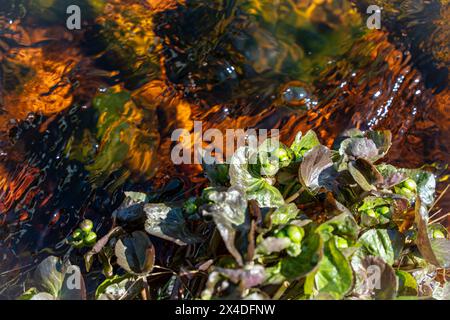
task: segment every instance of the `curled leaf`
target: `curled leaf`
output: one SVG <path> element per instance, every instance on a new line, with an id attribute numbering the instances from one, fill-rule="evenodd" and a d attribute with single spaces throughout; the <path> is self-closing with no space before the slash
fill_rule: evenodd
<path id="1" fill-rule="evenodd" d="M 115 247 L 115 254 L 117 258 L 117 263 L 128 272 L 136 275 L 147 274 L 151 272 L 153 268 L 155 260 L 155 249 L 146 233 L 139 231 L 135 231 L 129 236 L 127 236 L 118 240 Z"/>
<path id="2" fill-rule="evenodd" d="M 238 188 L 232 187 L 227 191 L 220 191 L 214 190 L 208 194 L 208 199 L 215 203 L 204 207 L 202 213 L 207 216 L 212 216 L 213 219 L 222 238 L 223 239 L 228 250 L 240 265 L 243 265 L 243 260 L 241 255 L 235 245 L 235 240 L 238 229 L 243 227 L 246 220 L 247 201 L 242 190 Z"/>
<path id="3" fill-rule="evenodd" d="M 295 155 L 297 160 L 298 160 L 302 159 L 306 152 L 307 152 L 315 147 L 320 145 L 320 142 L 315 132 L 311 130 L 310 130 L 303 136 L 302 137 L 302 132 L 299 132 L 291 146 L 291 150 L 293 151 Z"/>
<path id="4" fill-rule="evenodd" d="M 312 192 L 317 192 L 322 186 L 319 180 L 320 175 L 328 168 L 332 166 L 333 164 L 331 152 L 327 147 L 321 145 L 315 147 L 307 153 L 306 153 L 302 162 L 300 166 L 299 175 L 300 180 L 303 186 L 310 190 Z"/>
<path id="5" fill-rule="evenodd" d="M 445 268 L 450 268 L 450 240 L 440 238 L 436 239 L 430 238 L 430 234 L 429 230 L 428 221 L 429 220 L 427 208 L 423 205 L 419 198 L 416 202 L 416 214 L 415 221 L 417 228 L 417 237 L 415 242 L 420 252 L 426 261 L 438 267 Z"/>

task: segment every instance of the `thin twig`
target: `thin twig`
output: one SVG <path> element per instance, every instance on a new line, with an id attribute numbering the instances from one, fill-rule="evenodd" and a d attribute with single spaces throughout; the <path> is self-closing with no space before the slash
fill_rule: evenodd
<path id="1" fill-rule="evenodd" d="M 429 222 L 429 224 L 433 224 L 441 221 L 450 216 L 450 212 L 446 214 L 435 220 Z"/>
<path id="2" fill-rule="evenodd" d="M 447 191 L 449 189 L 450 185 L 449 183 L 446 187 L 436 200 L 435 200 L 430 209 L 430 211 L 434 208 L 436 204 L 440 201 Z"/>
<path id="3" fill-rule="evenodd" d="M 303 193 L 304 189 L 303 186 L 302 188 L 287 199 L 286 198 L 286 203 L 288 204 L 294 201 Z"/>

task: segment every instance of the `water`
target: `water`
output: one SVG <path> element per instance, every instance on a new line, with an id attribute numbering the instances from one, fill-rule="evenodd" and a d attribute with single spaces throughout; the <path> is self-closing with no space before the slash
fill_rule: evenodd
<path id="1" fill-rule="evenodd" d="M 388 161 L 398 166 L 417 167 L 425 163 L 441 166 L 449 162 L 449 27 L 450 9 L 447 1 L 380 1 L 242 0 L 206 1 L 146 0 L 105 1 L 97 0 L 1 0 L 0 10 L 0 296 L 11 298 L 23 286 L 23 277 L 42 257 L 51 253 L 62 254 L 68 249 L 63 240 L 85 216 L 95 221 L 100 235 L 111 226 L 111 213 L 122 200 L 124 190 L 154 191 L 157 200 L 180 198 L 197 192 L 205 181 L 198 166 L 175 166 L 170 162 L 171 132 L 178 127 L 192 130 L 194 120 L 203 121 L 203 129 L 280 128 L 283 141 L 290 142 L 297 131 L 314 128 L 325 142 L 331 144 L 336 135 L 350 127 L 392 129 L 395 140 Z M 382 30 L 367 30 L 365 9 L 370 3 L 383 6 Z M 81 7 L 83 24 L 81 30 L 67 30 L 65 9 L 72 3 Z M 450 199 L 446 197 L 440 202 L 444 213 L 450 210 Z"/>

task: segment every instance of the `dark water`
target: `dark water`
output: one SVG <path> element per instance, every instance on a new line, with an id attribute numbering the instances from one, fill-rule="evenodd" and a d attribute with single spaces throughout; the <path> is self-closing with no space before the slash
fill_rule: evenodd
<path id="1" fill-rule="evenodd" d="M 392 129 L 395 139 L 393 148 L 387 160 L 399 166 L 416 167 L 426 164 L 435 166 L 437 173 L 447 174 L 444 165 L 449 163 L 449 29 L 450 7 L 446 0 L 370 1 L 246 0 L 201 1 L 151 0 L 133 1 L 1 0 L 0 9 L 0 297 L 13 297 L 23 284 L 23 277 L 42 257 L 51 253 L 62 254 L 67 250 L 64 240 L 83 217 L 93 219 L 100 235 L 111 226 L 111 214 L 122 200 L 124 189 L 154 192 L 155 200 L 180 198 L 196 192 L 205 181 L 198 166 L 174 166 L 170 160 L 170 133 L 177 128 L 192 129 L 193 121 L 204 121 L 203 129 L 279 128 L 285 141 L 292 140 L 297 131 L 313 128 L 330 145 L 337 134 L 350 127 Z M 368 30 L 366 9 L 371 3 L 382 6 L 382 30 Z M 81 30 L 68 30 L 66 8 L 71 4 L 80 5 L 83 23 Z M 450 208 L 450 199 L 446 196 L 440 204 L 445 214 Z"/>

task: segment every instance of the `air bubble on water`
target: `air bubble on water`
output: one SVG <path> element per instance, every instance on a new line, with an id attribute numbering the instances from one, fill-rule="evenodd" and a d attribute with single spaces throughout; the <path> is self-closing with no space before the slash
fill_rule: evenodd
<path id="1" fill-rule="evenodd" d="M 283 88 L 282 93 L 282 100 L 286 103 L 291 106 L 301 107 L 305 107 L 309 109 L 316 105 L 317 105 L 317 101 L 315 101 L 311 95 L 310 90 L 306 84 L 299 81 L 296 81 L 289 83 Z"/>

